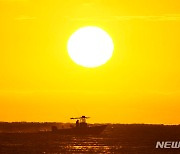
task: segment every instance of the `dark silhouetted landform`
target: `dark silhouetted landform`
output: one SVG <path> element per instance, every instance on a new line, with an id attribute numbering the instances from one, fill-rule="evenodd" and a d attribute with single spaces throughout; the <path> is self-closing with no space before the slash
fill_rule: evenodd
<path id="1" fill-rule="evenodd" d="M 73 123 L 68 123 L 50 122 L 0 122 L 0 133 L 8 133 L 33 132 L 46 131 L 50 131 L 52 128 L 52 126 L 56 126 L 59 129 L 74 127 L 76 125 Z M 108 127 L 105 131 L 106 133 L 108 129 L 109 130 L 113 131 L 116 135 L 119 134 L 119 130 L 120 131 L 123 133 L 127 133 L 139 132 L 143 133 L 162 132 L 167 133 L 165 132 L 172 133 L 179 132 L 180 134 L 180 125 L 172 125 L 154 124 L 105 124 L 109 126 Z M 96 124 L 93 125 L 100 125 L 98 123 Z M 92 124 L 88 124 L 91 126 Z M 117 134 L 116 133 L 117 131 Z"/>
<path id="2" fill-rule="evenodd" d="M 70 123 L 62 124 L 64 123 L 50 122 L 42 122 L 44 123 L 36 122 L 0 122 L 0 132 L 3 133 L 12 133 L 29 132 L 33 132 L 46 131 L 50 131 L 52 126 L 57 126 L 59 128 L 70 127 L 71 124 Z"/>

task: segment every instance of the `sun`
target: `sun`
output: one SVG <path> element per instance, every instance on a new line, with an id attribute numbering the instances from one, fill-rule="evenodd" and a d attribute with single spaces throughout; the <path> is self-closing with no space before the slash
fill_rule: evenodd
<path id="1" fill-rule="evenodd" d="M 108 33 L 101 29 L 101 28 L 93 26 L 86 26 L 88 27 L 83 27 L 74 32 L 69 39 L 68 42 L 67 49 L 68 47 L 68 53 L 72 60 L 77 64 L 82 66 L 91 68 L 93 67 L 97 67 L 106 63 L 112 56 L 114 48 L 114 45 L 112 40 Z"/>

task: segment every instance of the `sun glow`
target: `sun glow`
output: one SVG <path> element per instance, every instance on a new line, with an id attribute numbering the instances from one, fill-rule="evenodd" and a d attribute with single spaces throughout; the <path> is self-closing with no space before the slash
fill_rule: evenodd
<path id="1" fill-rule="evenodd" d="M 68 42 L 68 52 L 72 60 L 76 63 L 82 66 L 87 67 L 96 67 L 105 64 L 111 57 L 112 56 L 114 47 L 113 42 L 110 36 L 103 30 L 97 27 L 89 26 L 87 27 L 85 27 L 81 28 L 71 35 L 71 36 Z"/>

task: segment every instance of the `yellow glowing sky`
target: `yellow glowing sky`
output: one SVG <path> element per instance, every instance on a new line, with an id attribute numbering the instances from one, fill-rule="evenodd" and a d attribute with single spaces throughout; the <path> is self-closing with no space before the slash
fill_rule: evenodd
<path id="1" fill-rule="evenodd" d="M 70 122 L 69 117 L 85 115 L 92 117 L 89 122 L 139 123 L 154 123 L 179 124 L 180 114 L 180 29 L 180 4 L 179 0 L 150 0 L 152 1 L 138 0 L 123 1 L 115 0 L 68 0 L 64 1 L 56 0 L 0 0 L 0 121 L 55 121 Z M 104 65 L 97 68 L 90 69 L 79 66 L 72 61 L 69 56 L 67 50 L 67 42 L 72 33 L 83 26 L 97 26 L 105 30 L 112 38 L 114 42 L 114 52 L 112 58 Z"/>

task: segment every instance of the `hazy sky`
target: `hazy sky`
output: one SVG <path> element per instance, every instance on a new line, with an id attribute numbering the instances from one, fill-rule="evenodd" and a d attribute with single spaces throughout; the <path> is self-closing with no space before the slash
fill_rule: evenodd
<path id="1" fill-rule="evenodd" d="M 54 0 L 0 0 L 0 104 L 1 108 L 0 113 L 0 121 L 55 121 L 70 122 L 69 117 L 85 115 L 91 117 L 90 122 L 138 123 L 154 123 L 179 124 L 180 114 L 180 38 L 180 4 L 179 0 L 153 0 L 149 1 L 139 0 L 122 1 L 116 0 L 68 0 L 64 1 Z M 79 66 L 72 61 L 67 52 L 67 41 L 73 32 L 82 27 L 91 26 L 98 26 L 108 32 L 114 42 L 115 49 L 112 58 L 104 65 L 100 67 L 90 69 Z"/>

